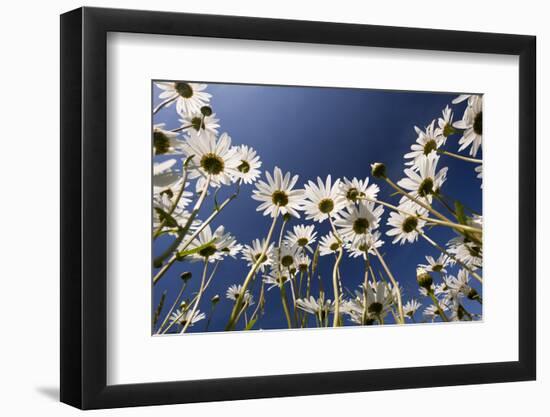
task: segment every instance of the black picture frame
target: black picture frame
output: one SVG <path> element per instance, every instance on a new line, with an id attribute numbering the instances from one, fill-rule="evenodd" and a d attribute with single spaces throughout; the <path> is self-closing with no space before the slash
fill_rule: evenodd
<path id="1" fill-rule="evenodd" d="M 290 396 L 534 380 L 536 376 L 536 88 L 536 38 L 532 36 L 349 24 L 145 11 L 93 8 L 84 7 L 61 15 L 61 361 L 61 401 L 82 409 L 88 409 Z M 106 98 L 107 94 L 106 41 L 108 32 L 120 32 L 328 44 L 514 55 L 519 56 L 519 266 L 519 361 L 506 362 L 317 373 L 168 382 L 109 386 L 106 382 L 107 368 L 107 284 L 107 187 Z"/>

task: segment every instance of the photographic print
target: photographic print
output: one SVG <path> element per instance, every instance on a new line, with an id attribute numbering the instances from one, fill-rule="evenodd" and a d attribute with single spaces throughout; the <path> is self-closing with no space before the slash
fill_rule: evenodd
<path id="1" fill-rule="evenodd" d="M 381 90 L 371 89 L 214 83 L 192 80 L 156 80 L 152 82 L 152 289 L 151 322 L 153 336 L 191 333 L 447 323 L 482 320 L 483 291 L 482 144 L 482 94 Z"/>

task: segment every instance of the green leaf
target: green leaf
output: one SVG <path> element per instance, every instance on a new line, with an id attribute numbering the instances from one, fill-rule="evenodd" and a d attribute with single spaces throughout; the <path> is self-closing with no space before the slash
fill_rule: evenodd
<path id="1" fill-rule="evenodd" d="M 178 260 L 180 260 L 185 257 L 197 253 L 206 248 L 212 244 L 216 242 L 216 238 L 198 247 L 192 249 L 181 251 L 177 253 Z"/>
<path id="2" fill-rule="evenodd" d="M 467 216 L 465 215 L 464 206 L 459 200 L 455 201 L 455 211 L 458 222 L 463 225 L 467 225 Z"/>
<path id="3" fill-rule="evenodd" d="M 179 226 L 176 220 L 169 214 L 162 209 L 157 207 L 155 207 L 155 209 L 159 215 L 161 221 L 164 221 L 166 226 L 171 227 L 177 227 Z"/>
<path id="4" fill-rule="evenodd" d="M 258 316 L 256 315 L 255 317 L 250 320 L 244 330 L 251 330 L 254 325 L 257 321 L 258 320 Z"/>

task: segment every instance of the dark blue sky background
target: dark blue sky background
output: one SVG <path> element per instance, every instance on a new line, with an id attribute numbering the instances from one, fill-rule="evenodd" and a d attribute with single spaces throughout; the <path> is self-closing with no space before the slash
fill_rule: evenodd
<path id="1" fill-rule="evenodd" d="M 300 188 L 307 181 L 330 174 L 334 177 L 363 178 L 370 175 L 370 163 L 380 161 L 387 165 L 389 177 L 396 181 L 403 177 L 403 156 L 416 139 L 414 125 L 423 128 L 440 115 L 442 110 L 458 94 L 450 94 L 357 89 L 217 84 L 209 84 L 206 91 L 213 95 L 211 104 L 220 121 L 220 132 L 228 132 L 234 145 L 245 144 L 255 148 L 262 161 L 262 173 L 278 166 L 284 171 L 300 175 Z M 384 236 L 385 244 L 381 249 L 390 268 L 404 289 L 404 299 L 415 298 L 424 304 L 415 317 L 421 321 L 423 308 L 429 305 L 428 300 L 419 295 L 416 280 L 416 265 L 425 262 L 425 255 L 439 256 L 440 252 L 421 239 L 415 244 L 393 245 L 389 237 Z M 222 223 L 242 244 L 248 244 L 255 238 L 264 238 L 272 221 L 255 210 L 259 203 L 250 198 L 254 185 L 243 185 L 239 197 L 230 204 L 214 222 L 213 229 Z M 200 304 L 200 310 L 208 314 L 210 309 L 210 298 L 217 293 L 221 297 L 208 331 L 223 331 L 233 304 L 224 295 L 230 285 L 242 282 L 248 270 L 245 260 L 228 258 L 221 263 L 215 278 Z M 443 188 L 444 194 L 481 213 L 482 201 L 480 182 L 476 177 L 473 164 L 442 156 L 438 167 L 449 166 L 448 179 Z M 186 292 L 188 298 L 198 288 L 202 267 L 201 263 L 178 262 L 153 289 L 153 309 L 157 304 L 163 291 L 168 290 L 165 312 L 170 307 L 181 286 L 179 275 L 184 271 L 192 271 L 193 277 Z M 267 292 L 266 313 L 254 327 L 263 329 L 287 328 L 278 288 Z M 341 269 L 343 286 L 353 292 L 363 278 L 363 260 L 345 255 Z M 332 299 L 331 274 L 333 257 L 320 257 L 320 269 L 328 297 Z M 160 111 L 154 118 L 154 123 L 164 122 L 169 129 L 179 127 L 175 106 Z M 443 245 L 454 235 L 449 229 L 437 227 L 427 231 L 428 235 Z M 380 199 L 395 204 L 400 199 L 382 181 L 370 178 L 381 187 Z M 459 135 L 448 137 L 446 149 L 457 153 Z M 327 222 L 315 223 L 319 238 L 330 230 Z M 166 245 L 166 239 L 159 238 L 152 249 L 156 256 Z M 465 300 L 465 306 L 470 312 L 481 313 L 479 305 Z M 453 106 L 456 120 L 462 117 L 465 103 Z M 199 217 L 206 218 L 213 207 L 209 200 Z M 153 105 L 159 104 L 159 88 L 153 87 Z M 380 231 L 385 235 L 388 212 L 386 208 Z M 204 331 L 206 320 L 192 327 L 190 331 Z M 257 282 L 253 287 L 254 297 L 257 301 L 259 287 Z M 286 229 L 305 221 L 294 219 Z M 472 279 L 471 284 L 481 293 L 481 287 Z M 226 188 L 220 195 L 228 195 L 233 191 Z M 374 259 L 375 270 L 382 269 Z M 312 291 L 317 294 L 317 283 Z"/>

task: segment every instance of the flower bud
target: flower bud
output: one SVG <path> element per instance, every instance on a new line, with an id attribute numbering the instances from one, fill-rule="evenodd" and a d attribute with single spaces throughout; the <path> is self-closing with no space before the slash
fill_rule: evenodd
<path id="1" fill-rule="evenodd" d="M 211 298 L 211 303 L 213 304 L 217 304 L 220 300 L 220 296 L 217 294 L 215 295 Z"/>
<path id="2" fill-rule="evenodd" d="M 192 277 L 192 273 L 188 271 L 181 273 L 180 277 L 183 281 L 187 281 L 191 279 Z"/>
<path id="3" fill-rule="evenodd" d="M 207 117 L 211 116 L 213 112 L 212 108 L 209 106 L 202 106 L 200 110 L 203 115 Z"/>
<path id="4" fill-rule="evenodd" d="M 288 222 L 290 221 L 292 217 L 293 216 L 288 213 L 285 213 L 283 216 L 283 218 L 284 222 Z"/>
<path id="5" fill-rule="evenodd" d="M 426 289 L 427 291 L 431 291 L 431 286 L 433 282 L 432 276 L 423 268 L 417 268 L 417 281 L 419 286 Z"/>
<path id="6" fill-rule="evenodd" d="M 371 164 L 371 171 L 372 175 L 376 178 L 386 178 L 386 168 L 385 164 L 377 162 L 378 163 L 375 163 Z"/>

